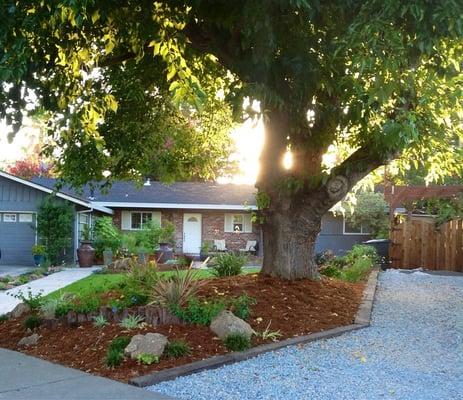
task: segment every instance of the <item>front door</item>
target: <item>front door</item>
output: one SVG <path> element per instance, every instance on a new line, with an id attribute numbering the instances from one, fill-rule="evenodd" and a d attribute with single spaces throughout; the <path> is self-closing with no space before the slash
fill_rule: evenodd
<path id="1" fill-rule="evenodd" d="M 183 252 L 189 254 L 199 254 L 201 245 L 202 218 L 202 215 L 198 213 L 184 213 L 183 234 Z"/>

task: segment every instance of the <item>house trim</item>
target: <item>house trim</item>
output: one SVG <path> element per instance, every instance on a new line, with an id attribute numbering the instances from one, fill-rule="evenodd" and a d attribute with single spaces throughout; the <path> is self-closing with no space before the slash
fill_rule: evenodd
<path id="1" fill-rule="evenodd" d="M 258 206 L 252 205 L 240 205 L 218 204 L 198 204 L 176 203 L 158 203 L 120 202 L 92 202 L 91 204 L 95 206 L 102 207 L 128 208 L 147 209 L 178 209 L 201 210 L 229 210 L 248 211 L 256 210 Z"/>
<path id="2" fill-rule="evenodd" d="M 52 189 L 46 187 L 15 176 L 4 172 L 0 170 L 0 176 L 2 177 L 30 187 L 49 194 L 54 193 L 58 197 L 76 204 L 108 214 L 114 214 L 113 210 L 103 206 L 98 205 L 93 205 L 93 202 L 88 202 Z"/>

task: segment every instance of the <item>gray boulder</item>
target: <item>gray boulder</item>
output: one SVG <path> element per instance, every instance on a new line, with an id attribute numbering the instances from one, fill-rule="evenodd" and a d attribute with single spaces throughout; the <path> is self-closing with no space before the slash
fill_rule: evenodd
<path id="1" fill-rule="evenodd" d="M 30 308 L 27 304 L 23 303 L 19 303 L 9 314 L 10 317 L 13 318 L 18 318 L 24 315 L 25 314 L 30 312 Z"/>
<path id="2" fill-rule="evenodd" d="M 41 336 L 36 333 L 32 334 L 32 335 L 24 337 L 18 342 L 18 346 L 26 347 L 37 344 L 37 343 Z"/>
<path id="3" fill-rule="evenodd" d="M 256 333 L 249 324 L 243 320 L 235 316 L 230 310 L 225 310 L 220 313 L 213 319 L 211 323 L 210 328 L 221 340 L 225 339 L 228 335 L 233 334 L 241 334 L 249 338 Z"/>
<path id="4" fill-rule="evenodd" d="M 161 356 L 168 342 L 167 337 L 161 334 L 157 333 L 148 333 L 144 335 L 139 334 L 132 337 L 131 341 L 124 351 L 124 354 L 134 359 L 140 354 L 146 353 L 151 354 L 157 356 Z"/>

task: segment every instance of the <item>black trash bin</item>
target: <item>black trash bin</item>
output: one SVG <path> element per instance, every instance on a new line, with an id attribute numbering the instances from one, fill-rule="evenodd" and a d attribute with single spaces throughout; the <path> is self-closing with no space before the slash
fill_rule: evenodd
<path id="1" fill-rule="evenodd" d="M 390 240 L 388 239 L 374 239 L 363 242 L 364 245 L 369 245 L 375 248 L 380 258 L 381 262 L 381 269 L 385 270 L 385 269 L 389 268 L 390 264 L 389 261 L 389 250 Z"/>

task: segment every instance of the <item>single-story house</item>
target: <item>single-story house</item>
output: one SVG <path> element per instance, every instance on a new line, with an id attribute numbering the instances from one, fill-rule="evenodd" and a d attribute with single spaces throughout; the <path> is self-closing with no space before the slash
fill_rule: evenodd
<path id="1" fill-rule="evenodd" d="M 116 226 L 125 232 L 140 230 L 147 221 L 153 221 L 162 224 L 169 220 L 175 227 L 175 252 L 187 254 L 199 254 L 201 244 L 206 241 L 225 240 L 226 249 L 237 250 L 245 248 L 248 241 L 255 241 L 262 244 L 261 229 L 251 218 L 252 210 L 256 210 L 255 189 L 252 185 L 222 184 L 210 182 L 180 182 L 169 185 L 148 181 L 141 187 L 129 182 L 115 182 L 107 191 L 93 191 L 85 187 L 80 194 L 66 187 L 55 193 L 60 200 L 71 202 L 75 211 L 75 219 L 72 246 L 68 253 L 74 257 L 85 225 L 91 224 L 94 217 L 101 215 L 111 215 Z M 32 262 L 31 248 L 37 241 L 36 233 L 33 228 L 38 205 L 45 196 L 53 192 L 56 183 L 54 179 L 46 178 L 35 178 L 29 181 L 0 171 L 0 264 L 28 264 Z M 322 219 L 322 229 L 317 242 L 317 251 L 329 249 L 341 255 L 355 244 L 369 239 L 368 232 L 350 227 L 341 215 L 329 213 Z"/>

